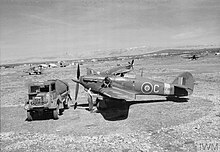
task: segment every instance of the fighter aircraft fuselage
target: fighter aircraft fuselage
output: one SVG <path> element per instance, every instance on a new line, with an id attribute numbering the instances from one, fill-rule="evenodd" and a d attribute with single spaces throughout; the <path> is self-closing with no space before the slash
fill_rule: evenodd
<path id="1" fill-rule="evenodd" d="M 108 77 L 111 81 L 109 86 L 106 87 L 110 87 L 119 91 L 121 90 L 126 91 L 126 90 L 130 93 L 132 93 L 138 95 L 153 95 L 172 96 L 187 96 L 188 92 L 183 90 L 183 91 L 180 90 L 176 91 L 177 89 L 174 84 L 165 83 L 145 78 L 141 77 L 129 78 L 112 76 L 114 77 Z M 103 85 L 105 77 L 106 76 L 88 75 L 86 76 L 81 76 L 80 79 L 80 83 L 87 89 L 91 88 L 91 91 L 99 94 L 101 89 L 107 86 L 105 86 Z"/>

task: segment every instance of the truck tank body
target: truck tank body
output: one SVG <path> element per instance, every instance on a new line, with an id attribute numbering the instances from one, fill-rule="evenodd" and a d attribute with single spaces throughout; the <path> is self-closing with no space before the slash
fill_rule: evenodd
<path id="1" fill-rule="evenodd" d="M 65 82 L 57 79 L 56 81 L 55 79 L 55 84 L 56 88 L 55 88 L 57 93 L 60 94 L 65 93 L 63 92 L 69 91 L 69 87 L 68 83 Z"/>

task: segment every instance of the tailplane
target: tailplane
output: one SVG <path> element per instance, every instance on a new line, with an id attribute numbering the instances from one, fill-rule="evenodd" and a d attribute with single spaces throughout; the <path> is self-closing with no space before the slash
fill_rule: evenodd
<path id="1" fill-rule="evenodd" d="M 174 83 L 175 89 L 174 88 L 175 92 L 174 94 L 178 96 L 178 95 L 181 96 L 186 96 L 192 94 L 194 89 L 194 79 L 191 73 L 189 72 L 185 72 L 181 74 L 177 77 L 175 79 L 172 83 L 173 85 Z"/>

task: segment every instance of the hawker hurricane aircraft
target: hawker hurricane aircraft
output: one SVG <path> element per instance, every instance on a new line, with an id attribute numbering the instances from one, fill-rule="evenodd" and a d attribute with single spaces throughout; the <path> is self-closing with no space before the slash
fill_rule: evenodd
<path id="1" fill-rule="evenodd" d="M 134 60 L 130 61 L 132 62 L 128 62 L 128 65 L 123 65 L 123 66 L 121 65 L 110 69 L 105 71 L 100 72 L 98 71 L 92 70 L 94 69 L 87 68 L 87 75 L 91 74 L 100 75 L 110 76 L 111 75 L 120 76 L 124 76 L 124 75 L 132 70 L 133 70 Z"/>
<path id="2" fill-rule="evenodd" d="M 200 57 L 196 55 L 191 55 L 193 56 L 183 56 L 181 57 L 193 60 L 196 60 Z"/>
<path id="3" fill-rule="evenodd" d="M 181 55 L 182 59 L 183 58 L 194 60 L 197 60 L 199 58 L 204 57 L 208 55 L 208 53 L 204 53 L 206 54 L 195 54 L 185 55 Z"/>
<path id="4" fill-rule="evenodd" d="M 93 112 L 93 104 L 92 93 L 103 97 L 103 100 L 95 100 L 99 102 L 96 104 L 97 108 L 103 108 L 99 106 L 102 105 L 100 102 L 105 102 L 109 99 L 120 100 L 125 100 L 127 101 L 135 99 L 137 95 L 157 95 L 169 97 L 173 98 L 177 98 L 189 95 L 193 93 L 194 85 L 194 79 L 191 73 L 187 72 L 182 73 L 177 77 L 175 79 L 172 83 L 165 83 L 149 79 L 139 76 L 130 77 L 126 77 L 126 75 L 121 76 L 111 75 L 106 75 L 88 74 L 80 77 L 80 68 L 78 64 L 77 69 L 77 79 L 71 79 L 76 83 L 75 94 L 75 100 L 77 100 L 79 85 L 80 83 L 84 87 L 88 95 L 89 110 Z M 76 109 L 77 103 L 76 101 L 75 107 Z"/>

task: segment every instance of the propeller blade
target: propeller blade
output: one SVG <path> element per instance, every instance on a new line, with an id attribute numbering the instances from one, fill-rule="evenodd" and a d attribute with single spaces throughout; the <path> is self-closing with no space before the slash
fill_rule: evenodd
<path id="1" fill-rule="evenodd" d="M 76 82 L 75 93 L 75 100 L 77 100 L 79 88 L 80 79 L 79 81 L 80 77 L 80 68 L 78 63 L 77 70 L 77 80 L 72 79 L 72 81 Z"/>
<path id="2" fill-rule="evenodd" d="M 76 83 L 75 92 L 75 100 L 77 100 L 79 88 L 79 83 Z"/>
<path id="3" fill-rule="evenodd" d="M 79 81 L 80 75 L 80 67 L 78 63 L 77 70 L 77 78 Z"/>

